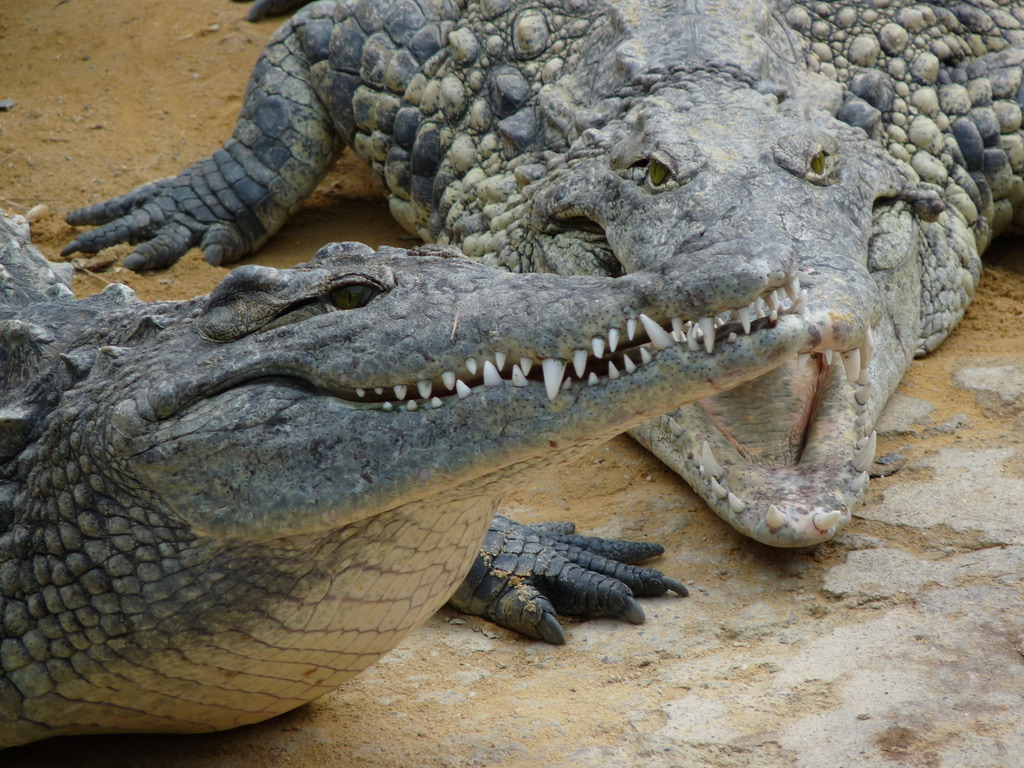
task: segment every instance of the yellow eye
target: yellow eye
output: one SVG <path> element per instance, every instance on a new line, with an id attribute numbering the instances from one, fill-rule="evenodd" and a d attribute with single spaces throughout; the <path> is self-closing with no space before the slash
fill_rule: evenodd
<path id="1" fill-rule="evenodd" d="M 670 172 L 666 166 L 656 160 L 650 159 L 648 169 L 648 177 L 652 186 L 661 186 L 668 179 Z"/>
<path id="2" fill-rule="evenodd" d="M 823 175 L 826 169 L 826 152 L 817 152 L 811 159 L 810 164 L 810 168 L 813 173 L 817 175 Z"/>
<path id="3" fill-rule="evenodd" d="M 363 307 L 380 292 L 369 285 L 353 284 L 339 287 L 331 291 L 330 298 L 335 307 L 341 310 L 349 310 Z"/>

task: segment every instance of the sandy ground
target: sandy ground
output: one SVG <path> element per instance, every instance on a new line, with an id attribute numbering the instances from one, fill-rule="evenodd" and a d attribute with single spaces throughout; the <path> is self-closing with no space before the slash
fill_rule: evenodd
<path id="1" fill-rule="evenodd" d="M 969 315 L 938 353 L 913 365 L 883 432 L 878 455 L 895 459 L 871 485 L 867 504 L 845 534 L 814 550 L 776 551 L 743 539 L 709 512 L 686 486 L 630 440 L 618 438 L 566 470 L 551 471 L 506 503 L 521 519 L 573 519 L 586 531 L 659 540 L 670 549 L 658 566 L 692 586 L 692 598 L 645 601 L 649 622 L 641 628 L 607 622 L 567 623 L 570 645 L 555 649 L 444 611 L 378 666 L 330 696 L 274 721 L 220 735 L 69 738 L 3 753 L 0 766 L 79 765 L 86 766 L 587 766 L 1024 765 L 1024 609 L 1024 455 L 1021 451 L 1024 374 L 1024 259 L 1012 241 L 992 257 Z M 0 14 L 0 96 L 16 103 L 0 116 L 0 208 L 22 214 L 34 210 L 33 239 L 51 259 L 75 234 L 62 218 L 68 210 L 175 172 L 214 150 L 230 131 L 249 69 L 275 23 L 245 23 L 243 7 L 221 0 L 162 3 L 152 0 L 6 0 Z M 280 267 L 306 260 L 323 242 L 348 239 L 407 246 L 414 241 L 392 221 L 366 173 L 346 156 L 310 202 L 255 260 Z M 145 299 L 184 298 L 209 291 L 223 275 L 193 252 L 172 269 L 140 276 L 95 260 L 76 276 L 76 291 L 84 296 L 115 280 L 128 283 Z"/>

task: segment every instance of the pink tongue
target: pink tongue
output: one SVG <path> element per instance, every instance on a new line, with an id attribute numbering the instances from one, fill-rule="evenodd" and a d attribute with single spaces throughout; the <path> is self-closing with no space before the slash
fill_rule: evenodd
<path id="1" fill-rule="evenodd" d="M 741 386 L 699 401 L 700 405 L 726 438 L 747 461 L 758 466 L 788 466 L 798 463 L 804 446 L 807 430 L 814 416 L 818 393 L 824 378 L 823 362 L 818 354 L 801 364 L 795 358 L 770 373 Z"/>

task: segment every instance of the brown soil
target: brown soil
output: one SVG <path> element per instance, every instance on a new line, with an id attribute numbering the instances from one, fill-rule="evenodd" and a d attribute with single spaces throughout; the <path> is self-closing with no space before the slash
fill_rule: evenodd
<path id="1" fill-rule="evenodd" d="M 247 24 L 243 7 L 224 0 L 189 0 L 184 4 L 147 0 L 6 0 L 0 19 L 0 98 L 14 99 L 14 109 L 0 113 L 0 209 L 24 214 L 34 209 L 33 238 L 52 260 L 76 232 L 62 221 L 67 211 L 176 172 L 214 150 L 229 135 L 249 69 L 276 23 Z M 282 766 L 515 764 L 514 754 L 499 755 L 506 738 L 496 735 L 491 759 L 459 740 L 459 707 L 441 707 L 421 694 L 465 663 L 441 646 L 434 652 L 418 652 L 415 665 L 402 665 L 403 653 L 335 694 L 273 722 L 214 737 L 101 738 L 40 745 L 13 758 L 25 765 L 67 764 L 66 750 L 74 750 L 79 765 Z M 722 541 L 734 563 L 696 564 L 687 579 L 716 586 L 774 558 L 790 568 L 840 555 L 828 549 L 788 559 L 744 540 L 707 511 L 686 486 L 631 441 L 620 437 L 569 468 L 548 472 L 533 489 L 507 500 L 524 518 L 573 518 L 586 529 L 660 539 L 676 552 Z M 972 308 L 954 336 L 932 357 L 913 365 L 903 390 L 937 405 L 936 423 L 972 408 L 950 379 L 957 366 L 976 357 L 1017 359 L 1024 348 L 1024 267 L 1019 250 L 1010 246 L 991 259 Z M 409 246 L 414 241 L 391 220 L 367 173 L 347 154 L 313 198 L 254 260 L 281 267 L 308 259 L 322 243 L 339 239 Z M 600 744 L 609 697 L 645 683 L 637 658 L 606 670 L 597 684 L 591 671 L 601 651 L 557 655 L 559 673 L 580 685 L 555 696 L 530 700 L 529 738 L 551 739 L 553 757 L 566 754 L 567 744 Z M 207 266 L 195 250 L 169 270 L 141 275 L 97 263 L 76 273 L 75 290 L 80 296 L 95 292 L 111 281 L 126 282 L 146 300 L 190 297 L 211 290 L 225 271 Z M 879 453 L 899 448 L 914 457 L 958 440 L 1000 441 L 1012 427 L 975 408 L 966 431 L 881 446 Z M 490 669 L 494 684 L 516 692 L 554 658 L 548 648 L 526 643 L 515 664 Z M 506 720 L 515 719 L 510 702 L 495 695 L 465 703 L 498 733 Z M 510 643 L 521 642 L 469 619 L 480 638 L 493 634 Z M 427 629 L 444 646 L 444 624 L 435 620 Z M 872 484 L 877 499 L 883 495 L 890 478 Z M 123 245 L 110 252 L 120 258 L 131 250 Z M 808 617 L 825 608 L 805 605 Z M 769 589 L 760 598 L 770 604 L 775 598 Z M 628 509 L 628 521 L 615 515 Z"/>

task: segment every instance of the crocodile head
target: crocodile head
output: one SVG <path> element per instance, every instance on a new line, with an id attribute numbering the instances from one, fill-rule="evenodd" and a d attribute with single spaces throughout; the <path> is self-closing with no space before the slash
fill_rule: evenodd
<path id="1" fill-rule="evenodd" d="M 687 82 L 633 100 L 622 118 L 584 132 L 568 152 L 566 165 L 532 186 L 534 258 L 546 269 L 561 273 L 616 274 L 675 269 L 708 286 L 709 301 L 698 309 L 703 321 L 683 330 L 691 344 L 706 342 L 714 325 L 739 320 L 743 323 L 795 301 L 807 304 L 808 330 L 800 355 L 755 381 L 680 409 L 673 416 L 637 428 L 633 434 L 689 481 L 718 514 L 743 533 L 775 546 L 801 546 L 826 540 L 850 520 L 851 506 L 862 497 L 875 446 L 873 422 L 920 345 L 922 255 L 938 248 L 966 253 L 967 231 L 945 213 L 935 193 L 916 189 L 908 168 L 886 154 L 866 133 L 834 118 L 842 99 L 837 86 L 818 90 L 833 101 L 811 105 L 787 97 L 783 88 L 750 88 L 723 74 L 693 73 Z M 787 295 L 781 291 L 753 314 L 717 300 L 784 257 L 795 260 L 797 280 Z M 944 226 L 929 233 L 926 227 L 940 215 Z M 956 294 L 962 312 L 961 279 L 956 277 Z"/>
<path id="2" fill-rule="evenodd" d="M 680 404 L 762 374 L 796 352 L 807 332 L 798 314 L 762 320 L 709 353 L 672 340 L 672 319 L 694 317 L 685 282 L 649 271 L 619 279 L 508 274 L 430 246 L 413 252 L 335 243 L 307 265 L 288 271 L 246 265 L 231 272 L 208 298 L 145 305 L 121 287 L 84 300 L 39 301 L 0 308 L 0 330 L 25 353 L 0 356 L 7 400 L 20 391 L 26 407 L 4 407 L 6 456 L 0 466 L 0 551 L 6 553 L 0 628 L 5 647 L 8 712 L 15 708 L 16 742 L 62 733 L 132 730 L 202 731 L 252 723 L 316 698 L 372 663 L 446 600 L 469 568 L 501 494 L 536 467 L 576 455 L 585 448 Z M 68 648 L 83 659 L 57 678 L 49 672 Z M 38 625 L 70 627 L 57 636 L 43 635 Z M 59 597 L 42 599 L 52 581 L 62 585 Z"/>

